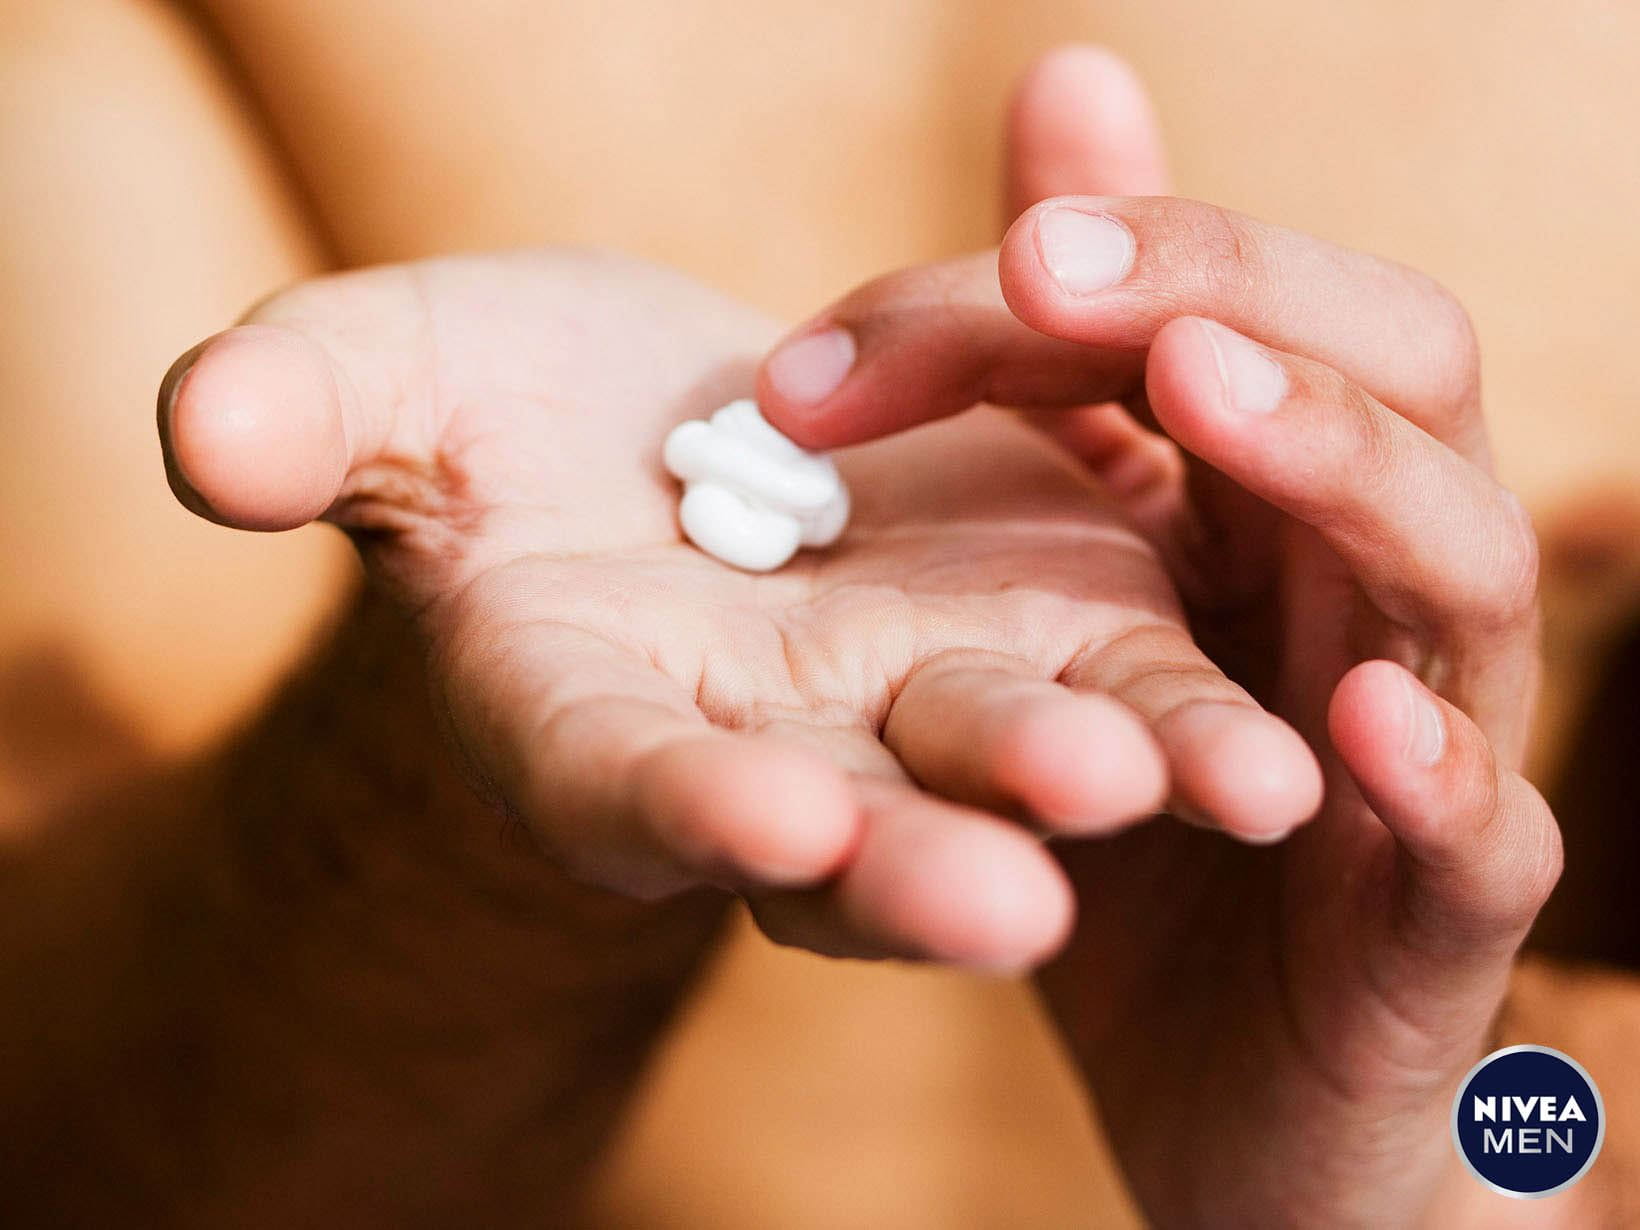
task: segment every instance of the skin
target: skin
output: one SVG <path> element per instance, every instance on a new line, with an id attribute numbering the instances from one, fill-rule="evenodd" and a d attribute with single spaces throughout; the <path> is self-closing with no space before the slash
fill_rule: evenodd
<path id="1" fill-rule="evenodd" d="M 896 441 L 854 452 L 843 465 L 861 501 L 846 539 L 767 578 L 735 573 L 679 541 L 674 488 L 645 442 L 745 391 L 752 362 L 773 332 L 765 322 L 683 279 L 609 256 L 547 252 L 433 262 L 325 278 L 282 294 L 180 360 L 162 390 L 160 424 L 173 485 L 186 504 L 227 525 L 278 530 L 322 514 L 351 532 L 369 569 L 418 621 L 444 720 L 478 783 L 577 878 L 632 896 L 656 897 L 708 882 L 740 889 L 771 936 L 831 954 L 927 957 L 993 971 L 1027 968 L 1059 948 L 1071 918 L 1070 893 L 1054 859 L 1007 815 L 1059 834 L 1109 833 L 1156 811 L 1172 777 L 1207 783 L 1217 804 L 1206 820 L 1254 840 L 1285 831 L 1314 811 L 1320 781 L 1303 743 L 1216 672 L 1192 643 L 1156 555 L 1062 453 L 1037 434 L 997 414 L 944 427 L 919 447 Z M 1247 777 L 1242 764 L 1268 743 L 1280 771 Z M 573 348 L 536 343 L 574 330 Z"/>
<path id="2" fill-rule="evenodd" d="M 456 773 L 428 700 L 414 630 L 388 603 L 364 596 L 231 742 L 189 765 L 129 775 L 7 846 L 0 906 L 0 971 L 11 1007 L 0 1014 L 0 1116 L 12 1145 L 0 1160 L 8 1220 L 27 1225 L 282 1226 L 329 1223 L 343 1210 L 354 1224 L 543 1224 L 573 1211 L 649 1060 L 720 932 L 726 903 L 715 894 L 686 894 L 663 904 L 634 903 L 575 885 L 505 828 Z"/>
<path id="3" fill-rule="evenodd" d="M 1517 774 L 1536 673 L 1536 548 L 1525 514 L 1490 475 L 1471 329 L 1447 293 L 1412 272 L 1193 201 L 1110 196 L 1054 198 L 1025 210 L 994 254 L 893 274 L 855 292 L 796 330 L 764 364 L 758 392 L 770 420 L 810 447 L 844 445 L 952 414 L 980 400 L 1075 407 L 1067 424 L 1036 417 L 1114 481 L 1181 586 L 1193 627 L 1219 663 L 1320 750 L 1328 791 L 1317 822 L 1273 852 L 1238 850 L 1208 835 L 1157 825 L 1064 855 L 1084 907 L 1069 951 L 1042 976 L 1049 1002 L 1094 1088 L 1125 1171 L 1148 1215 L 1162 1224 L 1409 1224 L 1438 1217 L 1440 1184 L 1453 1161 L 1445 1123 L 1456 1082 L 1486 1048 L 1520 942 L 1561 872 L 1560 835 L 1542 798 Z M 1056 209 L 1115 220 L 1132 239 L 1130 263 L 1107 289 L 1067 286 L 1053 241 Z M 838 384 L 795 368 L 836 330 L 847 334 L 854 362 Z M 1128 172 L 1140 187 L 1156 187 L 1162 160 L 1136 125 Z M 1198 809 L 1212 788 L 1175 775 L 1175 806 Z"/>
<path id="4" fill-rule="evenodd" d="M 147 278 L 140 299 L 90 327 L 100 340 L 120 347 L 118 364 L 109 362 L 110 349 L 106 344 L 88 350 L 75 343 L 76 362 L 66 369 L 57 369 L 52 380 L 28 392 L 27 403 L 40 412 L 24 418 L 18 426 L 28 429 L 40 424 L 74 424 L 82 417 L 92 420 L 91 409 L 106 410 L 110 399 L 108 390 L 134 387 L 147 379 L 146 371 L 164 362 L 160 356 L 168 344 L 162 339 L 171 336 L 170 346 L 180 345 L 183 337 L 207 328 L 265 285 L 292 277 L 317 259 L 304 251 L 292 260 L 281 251 L 260 264 L 242 261 L 246 250 L 257 250 L 266 232 L 259 220 L 255 226 L 249 221 L 270 197 L 278 197 L 278 192 L 263 192 L 260 180 L 250 186 L 258 190 L 226 203 L 201 193 L 201 170 L 220 170 L 216 148 L 207 148 L 203 153 L 176 140 L 176 124 L 165 124 L 165 148 L 138 158 L 144 165 L 158 167 L 166 161 L 161 155 L 173 154 L 186 165 L 173 172 L 155 175 L 155 181 L 177 186 L 178 192 L 153 208 L 132 211 L 132 217 L 141 221 L 131 235 L 134 240 L 103 256 L 96 264 L 99 274 L 84 285 L 82 295 L 63 294 L 62 299 L 75 303 L 76 315 L 71 326 L 60 331 L 66 336 L 82 339 L 88 327 L 82 311 L 87 304 L 119 304 L 124 298 L 118 289 L 103 283 L 107 261 L 118 252 L 151 251 L 156 235 L 168 232 L 175 221 L 178 240 L 164 261 L 166 278 Z M 139 696 L 144 706 L 196 725 L 199 712 L 215 713 L 244 702 L 233 698 L 256 692 L 255 680 L 275 668 L 253 666 L 226 680 L 219 666 L 205 672 L 204 686 L 187 685 L 188 672 L 200 673 L 193 665 L 200 635 L 218 635 L 243 657 L 254 657 L 269 642 L 266 633 L 248 627 L 243 612 L 221 610 L 225 595 L 244 595 L 246 608 L 254 615 L 274 622 L 293 588 L 286 576 L 260 585 L 256 580 L 267 570 L 258 571 L 255 560 L 267 558 L 267 550 L 257 557 L 242 539 L 236 540 L 220 535 L 211 538 L 211 528 L 200 526 L 198 546 L 192 544 L 180 557 L 187 564 L 172 580 L 183 582 L 191 578 L 207 578 L 198 595 L 181 589 L 178 584 L 156 585 L 155 593 L 175 602 L 163 620 L 147 621 L 170 630 L 168 645 L 184 640 L 190 647 L 189 655 L 132 653 L 133 628 L 128 613 L 129 586 L 119 590 L 123 599 L 113 605 L 122 614 L 106 638 L 105 657 L 116 658 L 122 653 L 140 665 L 140 686 L 127 688 L 127 699 Z M 391 213 L 391 226 L 398 226 L 396 248 L 390 243 L 386 255 L 400 255 L 406 246 L 449 246 L 472 243 L 475 234 L 531 233 L 551 211 L 551 205 L 511 191 L 518 181 L 508 177 L 509 190 L 490 193 L 481 209 L 469 201 L 443 231 L 443 243 L 432 243 L 428 236 L 438 231 L 436 225 L 428 227 L 426 210 L 419 208 L 421 202 L 408 202 L 391 176 L 393 209 L 373 208 L 366 193 L 362 198 L 364 207 L 352 217 L 351 232 L 334 210 L 335 194 L 321 194 L 329 223 L 333 224 L 340 250 L 356 252 L 360 235 L 370 235 L 372 243 L 385 234 L 384 225 Z M 143 453 L 139 463 L 125 464 L 119 455 L 111 457 L 108 469 L 136 475 L 142 481 L 129 483 L 131 497 L 121 499 L 119 515 L 87 535 L 89 571 L 98 578 L 91 595 L 102 600 L 115 581 L 107 573 L 110 564 L 127 561 L 147 579 L 164 576 L 171 563 L 169 553 L 158 556 L 143 548 L 160 534 L 145 528 L 146 522 L 134 522 L 129 511 L 142 494 L 154 487 L 151 460 Z M 54 507 L 47 520 L 55 527 L 79 524 L 89 512 L 110 502 L 103 488 L 85 488 L 81 481 L 86 457 L 113 436 L 109 424 L 96 419 L 87 424 L 86 441 L 61 454 L 74 456 L 73 481 L 56 484 L 62 491 L 74 493 L 61 510 Z M 1524 1026 L 1532 1040 L 1554 1040 L 1554 1030 L 1567 1027 L 1571 1021 L 1584 1019 L 1572 1005 L 1586 1002 L 1577 984 L 1555 985 L 1551 996 L 1557 1011 L 1528 1020 Z M 118 56 L 110 56 L 107 63 L 98 64 L 93 73 L 76 78 L 76 88 L 89 79 L 111 89 L 134 62 L 150 63 L 156 59 L 164 69 L 164 56 L 132 55 L 129 43 L 121 43 Z M 52 337 L 52 322 L 31 309 L 26 330 L 13 330 L 8 339 L 8 356 L 18 351 L 25 353 L 38 340 Z M 214 89 L 197 98 L 189 96 L 177 113 L 200 118 L 208 115 L 222 103 Z M 266 746 L 262 753 L 269 765 L 291 764 L 291 737 L 304 734 L 299 722 L 294 730 L 285 730 L 286 743 Z M 101 825 L 117 830 L 133 816 L 129 794 L 121 806 L 108 806 L 101 812 Z M 181 291 L 205 288 L 201 300 L 185 302 L 179 317 L 185 322 L 178 329 L 175 317 L 156 311 L 156 306 L 186 298 Z M 9 250 L 26 251 L 38 242 L 38 231 L 25 226 L 13 229 Z M 77 266 L 64 267 L 60 261 L 49 270 L 53 288 L 76 286 Z M 296 65 L 287 65 L 282 69 L 275 65 L 274 80 L 288 84 L 290 95 L 298 95 L 303 85 Z M 310 802 L 316 827 L 322 832 L 335 813 L 335 800 Z M 360 1053 L 377 1053 L 388 1041 L 378 1033 L 366 1028 L 361 1031 Z M 518 158 L 493 158 L 499 174 L 514 178 L 522 165 L 543 165 Z M 268 48 L 270 57 L 289 40 L 272 39 L 253 44 L 249 52 L 243 43 L 234 49 L 241 58 Z M 110 164 L 93 153 L 82 160 L 87 182 L 96 187 L 97 173 Z M 1134 191 L 1133 187 L 1087 183 L 1062 186 L 1058 191 Z M 563 1025 L 549 1012 L 534 1024 L 537 1036 L 546 1036 Z M 98 227 L 86 230 L 75 243 L 78 251 L 87 235 L 117 234 L 112 219 L 103 219 Z M 33 461 L 33 470 L 49 474 L 60 451 L 48 451 Z M 1580 1035 L 1576 1053 L 1587 1056 L 1599 1047 L 1599 1034 Z M 1623 988 L 1614 985 L 1606 990 L 1590 1020 L 1600 1020 L 1612 996 L 1621 996 Z M 618 183 L 597 185 L 600 201 L 622 197 Z M 179 513 L 175 523 L 165 524 L 164 538 L 174 544 L 183 530 Z M 64 885 L 62 910 L 71 917 L 76 904 L 71 885 Z M 1620 1073 L 1620 1068 L 1601 1069 L 1601 1081 L 1611 1098 L 1614 1077 Z M 130 1136 L 132 1151 L 153 1146 L 138 1127 Z M 91 934 L 82 948 L 89 957 L 108 947 Z M 682 1189 L 676 1182 L 666 1189 L 667 1208 L 676 1208 Z M 343 675 L 334 663 L 326 663 L 329 685 L 339 688 Z M 157 800 L 152 810 L 157 818 L 174 809 L 175 799 Z M 75 617 L 98 608 L 96 603 L 82 600 L 71 604 Z M 64 543 L 61 533 L 50 538 L 54 560 L 61 561 Z M 218 552 L 208 567 L 201 567 L 197 561 L 208 544 Z M 734 1140 L 728 1125 L 716 1122 L 712 1138 Z M 133 537 L 134 550 L 109 546 L 122 533 Z M 685 211 L 679 215 L 682 227 L 700 231 L 699 223 Z M 1541 979 L 1525 984 L 1522 994 L 1542 996 Z M 223 244 L 217 227 L 236 226 L 232 243 Z M 470 90 L 475 80 L 465 74 L 455 73 L 449 79 L 461 81 L 463 91 Z M 1493 1208 L 1477 1224 L 1499 1224 L 1500 1210 Z M 141 87 L 145 97 L 167 83 L 144 80 Z M 149 680 L 160 672 L 161 663 L 171 672 L 163 677 L 165 686 L 154 686 Z M 512 223 L 497 222 L 497 215 L 514 206 L 516 216 Z M 330 948 L 319 945 L 314 962 L 331 960 Z M 224 580 L 224 568 L 244 567 L 245 577 L 235 572 L 231 579 Z M 360 683 L 361 698 L 371 698 L 372 680 Z M 333 1121 L 333 1116 L 318 1115 L 313 1122 L 315 1129 Z M 21 472 L 29 472 L 27 449 L 19 453 Z M 129 184 L 122 180 L 117 190 L 129 205 Z M 1567 411 L 1574 412 L 1589 399 L 1573 397 Z M 175 635 L 176 628 L 196 628 L 199 635 Z M 1063 1224 L 1063 1218 L 1049 1213 L 1044 1224 Z M 839 985 L 835 977 L 827 984 L 845 992 L 855 984 Z M 347 46 L 350 40 L 330 38 L 329 43 L 337 48 Z M 15 561 L 26 568 L 31 555 L 17 554 Z M 324 41 L 323 22 L 313 21 L 313 29 Z M 146 24 L 150 14 L 143 12 L 133 18 L 136 24 Z M 142 338 L 132 338 L 133 322 L 140 322 Z M 477 951 L 495 941 L 492 936 L 479 939 Z M 1598 433 L 1588 432 L 1582 434 L 1597 448 Z M 11 181 L 19 186 L 33 179 L 20 174 Z M 328 130 L 328 121 L 309 127 L 309 131 Z M 978 1137 L 966 1123 L 961 1129 L 965 1137 Z M 55 301 L 54 297 L 40 297 L 31 307 Z M 190 212 L 193 208 L 209 226 L 203 228 Z M 1016 1187 L 1004 1200 L 1016 1202 L 1020 1195 Z M 87 497 L 91 489 L 104 497 L 100 503 Z M 186 1099 L 185 1090 L 169 1090 L 168 1095 Z M 520 954 L 520 960 L 540 961 L 539 955 Z M 281 212 L 294 216 L 300 209 L 281 206 Z M 58 192 L 49 197 L 55 209 L 62 198 Z M 78 147 L 73 141 L 62 145 L 66 154 Z M 413 86 L 419 93 L 428 83 L 418 79 Z M 306 538 L 308 544 L 329 545 L 322 539 Z M 375 713 L 366 724 L 380 725 L 380 715 Z M 204 60 L 202 55 L 190 54 L 190 65 Z M 128 284 L 143 283 L 141 269 Z M 33 512 L 33 507 L 25 498 L 18 507 Z M 897 1058 L 897 1068 L 912 1059 L 910 1055 Z M 13 523 L 27 527 L 34 523 L 25 518 L 20 522 L 13 518 Z M 414 126 L 399 124 L 394 131 L 407 132 Z M 1509 1027 L 1520 1028 L 1523 1024 L 1518 1020 L 1504 1022 Z M 296 134 L 287 133 L 292 145 L 300 145 Z M 794 285 L 788 276 L 779 280 L 784 287 Z M 377 97 L 388 98 L 391 90 L 376 91 Z M 110 1046 L 119 1031 L 109 1028 Z M 6 370 L 15 373 L 20 369 L 9 361 Z M 360 168 L 351 164 L 343 169 L 352 174 Z M 814 207 L 824 215 L 826 208 L 822 201 Z M 466 108 L 482 116 L 482 106 Z M 1554 387 L 1558 393 L 1562 386 L 1556 374 Z M 926 1050 L 932 1038 L 921 1041 L 921 1049 Z M 127 363 L 124 348 L 128 345 L 132 353 Z M 448 108 L 450 114 L 461 113 L 461 107 Z M 507 962 L 499 962 L 497 969 L 511 968 Z M 129 457 L 137 457 L 139 450 L 127 450 Z M 354 77 L 343 73 L 342 79 L 352 83 Z M 9 484 L 7 493 L 15 493 L 19 488 Z M 430 754 L 431 744 L 417 752 Z M 51 147 L 34 144 L 30 149 L 46 149 Z M 96 380 L 108 380 L 107 386 L 96 384 Z M 675 1140 L 669 1152 L 678 1153 Z M 834 274 L 826 273 L 825 281 L 833 280 Z M 45 245 L 43 250 L 49 253 L 54 245 Z M 944 1026 L 941 1031 L 948 1033 L 952 1026 Z M 253 681 L 248 685 L 241 680 L 248 677 Z M 8 269 L 15 271 L 16 266 L 8 262 Z M 53 179 L 48 167 L 45 178 Z M 161 507 L 156 499 L 156 517 Z M 304 746 L 297 737 L 294 746 Z M 82 389 L 82 381 L 93 381 Z M 348 1155 L 358 1161 L 361 1154 Z M 105 1158 L 101 1168 L 109 1169 Z M 1543 1210 L 1534 1207 L 1534 1216 Z M 1003 1207 L 1018 1207 L 1015 1202 Z M 958 1007 L 954 1000 L 947 1006 Z M 379 22 L 379 13 L 371 21 Z M 498 1210 L 507 1206 L 498 1202 Z"/>

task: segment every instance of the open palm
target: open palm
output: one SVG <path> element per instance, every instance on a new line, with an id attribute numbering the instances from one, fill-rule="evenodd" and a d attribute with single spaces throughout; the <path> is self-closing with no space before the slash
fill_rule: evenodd
<path id="1" fill-rule="evenodd" d="M 658 453 L 668 427 L 744 393 L 772 324 L 679 276 L 602 254 L 523 252 L 422 263 L 321 279 L 278 296 L 177 364 L 163 392 L 161 418 L 173 484 L 190 507 L 227 524 L 277 530 L 324 515 L 354 535 L 374 576 L 399 597 L 425 634 L 440 709 L 476 779 L 575 875 L 624 892 L 652 896 L 708 881 L 741 890 L 774 937 L 836 954 L 928 956 L 992 969 L 1030 965 L 1056 948 L 1070 924 L 1071 896 L 1060 869 L 1018 819 L 1055 833 L 1109 831 L 1159 808 L 1172 770 L 1211 774 L 1228 753 L 1221 722 L 1157 736 L 1150 726 L 1202 696 L 1272 725 L 1195 650 L 1155 556 L 1058 447 L 1002 415 L 983 414 L 852 452 L 841 461 L 856 494 L 856 518 L 841 544 L 764 578 L 733 571 L 682 543 Z"/>

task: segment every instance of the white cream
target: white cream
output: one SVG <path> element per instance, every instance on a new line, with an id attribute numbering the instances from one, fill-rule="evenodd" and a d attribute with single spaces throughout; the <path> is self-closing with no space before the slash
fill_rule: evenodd
<path id="1" fill-rule="evenodd" d="M 836 541 L 846 527 L 850 506 L 847 488 L 830 457 L 802 449 L 766 422 L 752 399 L 741 399 L 724 406 L 707 419 L 681 423 L 667 436 L 662 457 L 667 470 L 685 484 L 679 514 L 684 534 L 700 549 L 726 563 L 752 572 L 770 571 L 784 565 L 800 547 L 824 547 Z"/>

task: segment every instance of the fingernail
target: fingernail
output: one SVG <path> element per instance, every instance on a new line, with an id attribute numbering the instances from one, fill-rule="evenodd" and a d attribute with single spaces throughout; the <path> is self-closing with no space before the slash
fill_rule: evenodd
<path id="1" fill-rule="evenodd" d="M 178 502 L 191 512 L 206 519 L 215 520 L 216 515 L 193 486 L 176 461 L 172 439 L 173 411 L 179 391 L 208 342 L 201 342 L 178 358 L 163 377 L 157 400 L 157 418 L 162 447 L 162 459 L 169 484 Z"/>
<path id="2" fill-rule="evenodd" d="M 1036 231 L 1039 259 L 1046 270 L 1064 292 L 1073 296 L 1086 296 L 1113 286 L 1129 273 L 1135 254 L 1133 234 L 1121 223 L 1112 217 L 1063 207 L 1048 209 L 1037 220 Z"/>
<path id="3" fill-rule="evenodd" d="M 1220 381 L 1228 405 L 1237 411 L 1248 414 L 1268 414 L 1278 407 L 1287 393 L 1286 373 L 1254 343 L 1222 325 L 1206 320 L 1199 322 L 1213 351 Z"/>
<path id="4" fill-rule="evenodd" d="M 812 405 L 824 400 L 838 389 L 856 361 L 856 346 L 852 335 L 842 328 L 832 327 L 819 332 L 805 335 L 778 347 L 766 362 L 765 371 L 769 384 L 783 398 L 797 405 Z"/>
<path id="5" fill-rule="evenodd" d="M 1445 746 L 1445 726 L 1441 715 L 1432 701 L 1404 675 L 1402 680 L 1408 700 L 1407 722 L 1408 730 L 1405 754 L 1412 763 L 1426 767 L 1432 766 L 1440 760 Z"/>
<path id="6" fill-rule="evenodd" d="M 163 377 L 157 399 L 159 424 L 162 432 L 168 431 L 173 407 L 182 384 L 211 338 L 191 348 L 174 361 Z"/>

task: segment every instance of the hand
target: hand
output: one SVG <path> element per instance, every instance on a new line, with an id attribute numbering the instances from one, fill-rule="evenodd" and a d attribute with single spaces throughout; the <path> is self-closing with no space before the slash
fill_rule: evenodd
<path id="1" fill-rule="evenodd" d="M 843 463 L 856 495 L 856 520 L 840 546 L 762 578 L 736 572 L 682 544 L 658 451 L 669 427 L 748 391 L 753 358 L 774 334 L 766 322 L 679 277 L 604 255 L 524 253 L 437 261 L 322 279 L 276 297 L 177 364 L 162 395 L 161 424 L 174 489 L 191 508 L 228 525 L 280 530 L 322 515 L 352 533 L 371 572 L 419 616 L 438 699 L 457 747 L 482 785 L 578 878 L 632 895 L 655 896 L 710 882 L 742 891 L 770 935 L 827 953 L 929 957 L 989 969 L 1018 969 L 1057 950 L 1070 924 L 1070 889 L 1052 856 L 1006 814 L 1026 816 L 1047 832 L 1109 831 L 1157 809 L 1172 770 L 1207 782 L 1252 747 L 1297 765 L 1289 775 L 1220 789 L 1225 823 L 1251 835 L 1289 826 L 1313 809 L 1320 783 L 1297 735 L 1247 702 L 1195 649 L 1156 556 L 1058 448 L 999 414 L 862 450 Z M 1157 697 L 1210 697 L 1229 702 L 1166 718 Z"/>
<path id="2" fill-rule="evenodd" d="M 1413 1224 L 1452 1161 L 1445 1123 L 1456 1082 L 1483 1048 L 1518 946 L 1560 871 L 1558 830 L 1540 797 L 1517 773 L 1535 679 L 1535 547 L 1527 517 L 1491 476 L 1469 321 L 1448 293 L 1414 272 L 1194 201 L 1110 196 L 1051 199 L 1024 212 L 997 252 L 889 276 L 855 292 L 794 332 L 766 361 L 757 386 L 767 415 L 804 444 L 826 447 L 871 439 L 987 401 L 1026 405 L 1094 466 L 1171 567 L 1199 638 L 1230 673 L 1321 751 L 1328 789 L 1320 820 L 1275 850 L 1250 850 L 1180 826 L 1154 825 L 1065 854 L 1079 891 L 1080 924 L 1069 951 L 1043 978 L 1052 1005 L 1092 1083 L 1127 1174 L 1151 1216 L 1163 1224 Z M 1015 183 L 1111 192 L 1125 174 L 1155 192 L 1162 161 L 1132 76 L 1096 54 L 1072 51 L 1046 61 L 1028 82 L 1015 109 Z M 1204 799 L 1177 775 L 1171 809 L 1197 816 Z M 1104 115 L 1078 148 L 1074 115 Z M 848 370 L 814 363 L 826 351 L 852 356 Z"/>

